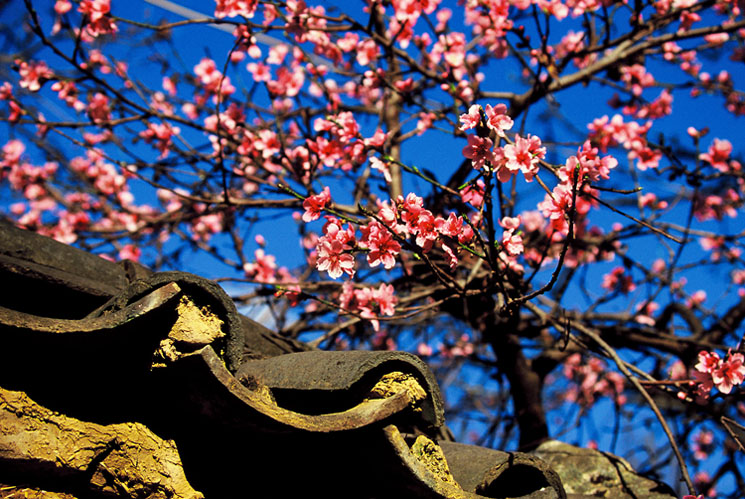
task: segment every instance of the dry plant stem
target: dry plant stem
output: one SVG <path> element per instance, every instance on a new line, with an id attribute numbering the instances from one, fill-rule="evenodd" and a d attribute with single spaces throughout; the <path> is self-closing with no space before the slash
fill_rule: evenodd
<path id="1" fill-rule="evenodd" d="M 551 290 L 557 279 L 562 268 L 565 257 L 569 247 L 574 239 L 574 227 L 576 215 L 576 205 L 577 189 L 578 173 L 575 169 L 574 176 L 572 198 L 572 206 L 568 215 L 569 221 L 568 233 L 561 251 L 557 265 L 548 283 L 539 289 L 527 295 L 524 295 L 513 300 L 509 300 L 505 305 L 514 306 L 521 303 L 525 303 L 534 298 Z"/>
<path id="2" fill-rule="evenodd" d="M 590 338 L 603 348 L 620 370 L 635 387 L 645 400 L 655 414 L 661 425 L 667 437 L 678 462 L 682 475 L 690 494 L 695 495 L 695 488 L 691 479 L 683 457 L 675 441 L 675 438 L 662 414 L 654 400 L 649 394 L 638 378 L 632 375 L 625 362 L 620 358 L 615 350 L 597 334 L 589 328 L 577 323 L 572 323 L 571 326 Z"/>
<path id="3" fill-rule="evenodd" d="M 307 343 L 314 348 L 318 348 L 325 341 L 332 338 L 339 333 L 344 330 L 360 322 L 361 322 L 361 318 L 356 317 L 339 324 L 335 327 L 322 335 L 318 338 Z"/>
<path id="4" fill-rule="evenodd" d="M 724 416 L 720 416 L 720 422 L 724 427 L 730 435 L 730 436 L 737 444 L 739 448 L 742 452 L 745 452 L 745 447 L 742 440 L 738 436 L 730 426 L 731 423 L 740 427 L 740 429 L 745 429 L 734 421 Z"/>
<path id="5" fill-rule="evenodd" d="M 631 374 L 632 370 L 638 374 L 642 375 L 649 381 L 654 381 L 654 379 L 646 373 L 622 360 L 618 355 L 616 351 L 595 332 L 581 324 L 574 322 L 570 322 L 569 326 L 590 338 L 603 348 L 607 356 L 611 358 L 618 367 L 621 372 L 625 375 L 640 393 L 653 411 L 660 422 L 678 461 L 680 469 L 689 491 L 691 494 L 695 495 L 695 489 L 692 482 L 686 465 L 682 455 L 676 443 L 673 435 L 666 421 L 662 415 L 657 405 L 641 383 L 643 382 Z M 548 317 L 546 313 L 535 305 L 529 302 L 525 306 L 532 311 L 545 322 L 551 322 L 555 327 L 559 328 L 564 325 L 558 323 L 555 319 Z M 577 341 L 574 337 L 570 335 L 570 339 Z M 581 346 L 586 349 L 584 345 Z"/>
<path id="6" fill-rule="evenodd" d="M 673 241 L 679 244 L 683 242 L 683 241 L 648 223 L 644 221 L 623 212 L 617 209 L 608 203 L 600 199 L 596 196 L 590 195 L 591 198 L 612 211 L 627 218 L 628 218 L 636 223 L 645 227 L 660 235 Z"/>

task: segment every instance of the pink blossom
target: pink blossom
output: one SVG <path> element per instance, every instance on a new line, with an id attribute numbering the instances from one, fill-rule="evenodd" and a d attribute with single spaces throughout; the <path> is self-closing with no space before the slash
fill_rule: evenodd
<path id="1" fill-rule="evenodd" d="M 162 77 L 162 86 L 163 90 L 167 92 L 170 96 L 174 96 L 178 93 L 173 79 L 166 76 Z"/>
<path id="2" fill-rule="evenodd" d="M 648 207 L 653 210 L 660 210 L 664 209 L 668 207 L 667 201 L 662 200 L 658 200 L 656 195 L 651 192 L 640 195 L 640 205 L 643 207 Z"/>
<path id="3" fill-rule="evenodd" d="M 485 112 L 487 119 L 486 123 L 488 127 L 496 132 L 498 136 L 505 137 L 504 131 L 511 129 L 514 123 L 511 117 L 506 114 L 507 108 L 505 104 L 498 104 L 493 107 L 487 103 L 485 110 Z"/>
<path id="4" fill-rule="evenodd" d="M 382 315 L 391 316 L 395 315 L 395 306 L 398 301 L 394 294 L 394 287 L 390 284 L 381 283 L 377 289 L 373 289 L 371 298 L 376 302 Z"/>
<path id="5" fill-rule="evenodd" d="M 91 97 L 87 107 L 87 112 L 93 122 L 101 122 L 108 121 L 110 118 L 109 98 L 104 94 L 98 92 Z"/>
<path id="6" fill-rule="evenodd" d="M 276 80 L 269 80 L 267 83 L 267 90 L 274 96 L 281 96 L 292 97 L 297 96 L 305 81 L 305 74 L 301 66 L 297 66 L 291 71 L 287 68 L 283 66 L 276 71 Z"/>
<path id="7" fill-rule="evenodd" d="M 560 232 L 564 234 L 568 234 L 569 225 L 566 216 L 571 210 L 572 206 L 573 192 L 572 186 L 562 182 L 553 188 L 551 195 L 546 194 L 544 200 L 538 204 L 538 208 L 549 222 L 553 230 Z M 590 207 L 588 203 L 582 204 L 581 198 L 577 195 L 577 214 L 582 215 L 587 213 Z"/>
<path id="8" fill-rule="evenodd" d="M 88 18 L 88 23 L 85 28 L 86 33 L 90 36 L 94 38 L 102 34 L 108 34 L 116 32 L 118 28 L 108 15 L 110 11 L 110 0 L 82 0 L 77 10 Z"/>
<path id="9" fill-rule="evenodd" d="M 451 212 L 447 219 L 437 218 L 437 230 L 444 235 L 456 238 L 460 235 L 463 229 L 463 222 L 462 218 Z"/>
<path id="10" fill-rule="evenodd" d="M 694 214 L 699 221 L 705 221 L 711 219 L 721 220 L 726 215 L 733 218 L 737 216 L 737 212 L 736 208 L 742 204 L 740 197 L 734 190 L 728 189 L 724 194 L 726 196 L 712 195 L 708 195 L 703 198 L 700 195 L 694 198 Z"/>
<path id="11" fill-rule="evenodd" d="M 468 145 L 464 148 L 462 152 L 465 157 L 472 160 L 472 165 L 474 169 L 481 169 L 485 167 L 485 162 L 493 160 L 493 154 L 491 150 L 493 144 L 490 138 L 484 138 L 474 135 L 468 135 Z"/>
<path id="12" fill-rule="evenodd" d="M 343 144 L 347 144 L 359 136 L 359 125 L 351 112 L 346 111 L 335 115 L 330 115 L 325 118 L 318 118 L 314 123 L 314 129 L 316 132 L 327 131 L 340 139 Z"/>
<path id="13" fill-rule="evenodd" d="M 662 157 L 662 153 L 658 150 L 646 146 L 642 146 L 631 150 L 627 156 L 631 159 L 638 159 L 636 165 L 639 170 L 644 171 L 650 168 L 657 168 L 659 165 L 659 161 Z"/>
<path id="14" fill-rule="evenodd" d="M 698 355 L 698 362 L 694 367 L 692 375 L 698 384 L 696 391 L 699 401 L 706 399 L 714 385 L 712 377 L 712 373 L 720 364 L 721 360 L 718 354 L 711 352 L 701 351 Z"/>
<path id="15" fill-rule="evenodd" d="M 729 394 L 734 386 L 742 384 L 745 379 L 745 358 L 742 353 L 734 353 L 728 352 L 727 359 L 719 364 L 717 367 L 710 371 L 712 376 L 712 380 L 720 392 L 725 394 Z"/>
<path id="16" fill-rule="evenodd" d="M 686 302 L 686 306 L 690 308 L 701 305 L 705 301 L 707 296 L 705 290 L 698 290 L 692 294 L 690 298 Z"/>
<path id="17" fill-rule="evenodd" d="M 172 136 L 180 133 L 180 129 L 177 127 L 173 127 L 167 123 L 148 123 L 148 128 L 145 130 L 140 132 L 139 136 L 143 138 L 146 143 L 150 143 L 155 142 L 155 146 L 161 153 L 159 160 L 167 157 L 172 146 Z"/>
<path id="18" fill-rule="evenodd" d="M 423 357 L 428 357 L 432 355 L 433 354 L 433 350 L 431 346 L 430 347 L 427 343 L 421 342 L 420 342 L 417 347 L 417 354 Z"/>
<path id="19" fill-rule="evenodd" d="M 586 67 L 597 59 L 597 55 L 593 54 L 588 54 L 582 57 L 574 57 L 575 54 L 583 50 L 586 46 L 585 39 L 585 33 L 581 31 L 577 33 L 570 29 L 565 36 L 561 40 L 559 44 L 555 46 L 555 56 L 558 60 L 569 56 L 573 57 L 572 61 L 577 68 L 582 69 Z M 561 2 L 554 1 L 551 5 L 561 5 Z"/>
<path id="20" fill-rule="evenodd" d="M 419 118 L 416 125 L 417 135 L 422 135 L 426 130 L 430 129 L 434 121 L 437 117 L 437 115 L 433 113 L 429 112 L 419 112 Z"/>
<path id="21" fill-rule="evenodd" d="M 481 116 L 480 112 L 481 106 L 474 104 L 469 109 L 468 113 L 461 114 L 459 119 L 462 124 L 459 129 L 463 131 L 474 128 L 478 125 L 481 120 Z"/>
<path id="22" fill-rule="evenodd" d="M 356 49 L 356 60 L 359 65 L 366 66 L 377 59 L 379 50 L 376 42 L 371 39 L 367 39 L 358 43 Z"/>
<path id="23" fill-rule="evenodd" d="M 260 62 L 259 63 L 253 62 L 249 62 L 245 68 L 252 74 L 254 81 L 266 82 L 270 81 L 272 76 L 271 72 L 271 68 L 267 65 Z"/>
<path id="24" fill-rule="evenodd" d="M 409 225 L 415 224 L 421 212 L 424 211 L 422 198 L 417 196 L 413 193 L 409 193 L 405 198 L 399 197 L 397 201 L 402 220 Z"/>
<path id="25" fill-rule="evenodd" d="M 343 244 L 337 240 L 320 238 L 316 250 L 318 255 L 316 267 L 319 271 L 327 271 L 330 277 L 334 279 L 338 278 L 345 272 L 350 276 L 354 275 L 354 257 L 347 253 L 343 253 L 345 248 Z"/>
<path id="26" fill-rule="evenodd" d="M 566 395 L 567 400 L 578 402 L 588 407 L 593 404 L 597 394 L 613 397 L 620 404 L 625 403 L 626 398 L 623 394 L 625 383 L 625 377 L 615 372 L 607 372 L 605 363 L 597 358 L 590 358 L 584 365 L 581 354 L 577 353 L 568 357 L 564 364 L 564 376 L 578 383 L 580 387 L 571 389 Z"/>
<path id="27" fill-rule="evenodd" d="M 59 16 L 68 12 L 72 9 L 72 3 L 68 0 L 56 0 L 54 8 L 55 11 Z"/>
<path id="28" fill-rule="evenodd" d="M 438 37 L 438 41 L 434 45 L 430 54 L 434 61 L 439 63 L 442 58 L 450 67 L 458 79 L 464 72 L 466 41 L 465 34 L 461 32 L 451 32 L 446 35 L 443 34 Z"/>
<path id="29" fill-rule="evenodd" d="M 0 101 L 5 100 L 11 100 L 13 96 L 13 87 L 10 82 L 5 81 L 0 84 Z"/>
<path id="30" fill-rule="evenodd" d="M 700 131 L 695 128 L 691 126 L 687 127 L 687 132 L 692 138 L 697 139 L 705 135 L 706 131 L 704 130 Z"/>
<path id="31" fill-rule="evenodd" d="M 346 282 L 343 286 L 341 295 L 339 297 L 340 304 L 343 309 L 350 312 L 357 312 L 363 317 L 370 320 L 375 332 L 379 331 L 379 321 L 376 319 L 381 315 L 391 316 L 395 314 L 395 306 L 398 300 L 394 293 L 393 285 L 382 283 L 377 289 L 368 287 L 362 288 L 355 288 L 350 282 Z"/>
<path id="32" fill-rule="evenodd" d="M 384 162 L 374 156 L 370 156 L 370 163 L 372 168 L 382 173 L 386 181 L 389 183 L 392 181 L 390 170 L 390 165 L 388 162 Z"/>
<path id="33" fill-rule="evenodd" d="M 64 100 L 66 104 L 77 111 L 81 111 L 85 109 L 85 104 L 78 99 L 79 92 L 74 82 L 70 81 L 61 81 L 63 80 L 53 83 L 51 89 L 58 92 L 58 98 Z"/>
<path id="34" fill-rule="evenodd" d="M 564 182 L 574 183 L 575 171 L 577 174 L 577 179 L 580 183 L 585 180 L 595 182 L 601 179 L 609 179 L 610 174 L 610 170 L 616 167 L 618 162 L 614 157 L 610 156 L 600 157 L 598 148 L 592 146 L 591 142 L 588 139 L 578 151 L 577 155 L 569 157 L 565 165 L 560 168 L 559 173 L 559 178 Z"/>
<path id="35" fill-rule="evenodd" d="M 655 302 L 639 303 L 636 308 L 637 313 L 634 320 L 638 323 L 650 326 L 654 326 L 656 323 L 655 319 L 651 316 L 659 309 L 659 304 Z"/>
<path id="36" fill-rule="evenodd" d="M 685 10 L 681 12 L 679 19 L 680 23 L 679 31 L 685 31 L 689 30 L 694 23 L 700 21 L 702 17 L 698 14 Z"/>
<path id="37" fill-rule="evenodd" d="M 366 226 L 361 226 L 360 229 L 362 236 L 359 242 L 361 246 L 368 248 L 369 251 L 367 257 L 368 263 L 372 268 L 382 264 L 387 271 L 395 266 L 395 258 L 400 252 L 401 248 L 400 244 L 396 241 L 389 229 L 377 221 L 373 220 Z"/>
<path id="38" fill-rule="evenodd" d="M 44 61 L 34 61 L 26 62 L 16 58 L 15 63 L 19 66 L 18 71 L 21 77 L 19 84 L 21 88 L 25 88 L 32 92 L 37 92 L 41 87 L 44 81 L 54 77 L 54 74 Z"/>
<path id="39" fill-rule="evenodd" d="M 444 353 L 448 356 L 459 357 L 463 357 L 470 356 L 474 351 L 474 345 L 467 334 L 463 333 L 457 339 L 454 345 L 444 348 L 448 349 Z"/>
<path id="40" fill-rule="evenodd" d="M 647 118 L 652 119 L 657 119 L 672 114 L 672 105 L 673 99 L 672 95 L 668 89 L 664 89 L 656 99 L 650 103 L 642 106 L 634 112 L 634 117 L 643 119 Z"/>
<path id="41" fill-rule="evenodd" d="M 275 257 L 272 255 L 267 255 L 261 247 L 254 252 L 255 262 L 244 264 L 244 271 L 247 277 L 251 278 L 259 282 L 266 283 L 272 283 L 276 282 L 276 278 L 277 266 Z"/>
<path id="42" fill-rule="evenodd" d="M 627 274 L 624 267 L 619 266 L 614 268 L 610 273 L 604 275 L 602 280 L 601 287 L 609 291 L 618 291 L 624 294 L 627 294 L 635 290 L 636 286 L 631 276 Z"/>
<path id="43" fill-rule="evenodd" d="M 225 76 L 218 70 L 215 62 L 212 59 L 204 57 L 194 68 L 194 72 L 199 79 L 202 86 L 209 94 L 215 94 L 219 93 L 225 96 L 230 95 L 236 91 L 230 82 L 230 78 Z"/>
<path id="44" fill-rule="evenodd" d="M 708 352 L 703 350 L 698 353 L 698 363 L 694 367 L 698 372 L 707 373 L 711 372 L 718 367 L 721 360 L 716 352 Z"/>
<path id="45" fill-rule="evenodd" d="M 393 227 L 396 225 L 398 217 L 398 212 L 395 204 L 387 201 L 385 202 L 377 200 L 378 212 L 378 216 L 386 226 Z"/>
<path id="46" fill-rule="evenodd" d="M 130 244 L 125 244 L 119 252 L 118 256 L 120 260 L 129 260 L 137 262 L 141 256 L 141 252 L 140 248 L 134 245 Z"/>
<path id="47" fill-rule="evenodd" d="M 223 213 L 210 213 L 212 214 L 203 215 L 192 220 L 191 225 L 192 239 L 196 241 L 208 241 L 212 235 L 220 232 L 223 228 Z"/>
<path id="48" fill-rule="evenodd" d="M 217 5 L 214 13 L 215 17 L 220 18 L 241 16 L 247 18 L 253 18 L 258 5 L 258 0 L 215 0 Z"/>
<path id="49" fill-rule="evenodd" d="M 740 285 L 741 285 L 745 284 L 745 269 L 737 269 L 732 272 L 732 279 L 733 283 Z"/>
<path id="50" fill-rule="evenodd" d="M 546 148 L 542 147 L 540 138 L 529 134 L 525 139 L 516 134 L 514 144 L 504 145 L 504 161 L 498 172 L 498 177 L 501 182 L 505 182 L 509 180 L 513 174 L 518 171 L 522 171 L 528 183 L 533 180 L 533 176 L 538 173 L 539 167 L 539 161 L 545 158 Z"/>
<path id="51" fill-rule="evenodd" d="M 316 195 L 307 197 L 303 202 L 303 207 L 305 211 L 302 217 L 303 221 L 307 223 L 320 218 L 321 211 L 331 200 L 329 187 L 324 187 L 323 191 Z"/>
<path id="52" fill-rule="evenodd" d="M 327 221 L 323 229 L 324 235 L 318 239 L 316 249 L 317 253 L 316 268 L 320 271 L 327 271 L 330 277 L 335 279 L 339 277 L 344 273 L 353 276 L 355 272 L 355 263 L 353 255 L 349 253 L 352 249 L 352 245 L 356 245 L 356 240 L 353 229 L 349 226 L 344 230 L 340 221 L 333 217 L 327 217 Z"/>
<path id="53" fill-rule="evenodd" d="M 522 238 L 520 234 L 514 234 L 514 230 L 505 230 L 502 237 L 502 244 L 506 250 L 510 255 L 515 256 L 523 253 L 524 249 L 523 242 Z"/>
<path id="54" fill-rule="evenodd" d="M 514 230 L 518 228 L 521 222 L 521 218 L 519 214 L 517 217 L 504 217 L 499 221 L 499 225 L 505 229 L 510 230 Z"/>
<path id="55" fill-rule="evenodd" d="M 710 453 L 714 450 L 714 433 L 708 430 L 701 430 L 693 436 L 693 443 L 692 448 L 694 452 L 694 458 L 698 460 L 703 460 L 707 458 Z"/>
<path id="56" fill-rule="evenodd" d="M 733 148 L 732 144 L 727 140 L 721 140 L 716 137 L 710 146 L 707 153 L 702 153 L 699 157 L 700 159 L 709 163 L 718 170 L 724 172 L 729 172 L 730 169 L 728 160 Z"/>
<path id="57" fill-rule="evenodd" d="M 18 164 L 22 155 L 25 150 L 25 146 L 22 141 L 16 139 L 12 139 L 3 146 L 2 153 L 2 161 L 0 161 L 0 166 L 11 167 Z"/>
<path id="58" fill-rule="evenodd" d="M 464 203 L 469 203 L 476 208 L 480 208 L 483 202 L 485 184 L 482 179 L 478 179 L 475 185 L 473 184 L 469 184 L 460 191 Z"/>
<path id="59" fill-rule="evenodd" d="M 363 142 L 365 147 L 372 148 L 378 148 L 383 147 L 389 135 L 380 128 L 377 128 L 375 132 L 372 137 L 366 138 Z"/>
<path id="60" fill-rule="evenodd" d="M 411 233 L 416 235 L 416 244 L 421 247 L 425 251 L 429 251 L 429 250 L 434 242 L 438 237 L 437 227 L 438 223 L 432 213 L 428 210 L 421 210 L 416 219 L 409 222 L 407 228 Z"/>
<path id="61" fill-rule="evenodd" d="M 627 87 L 632 90 L 633 95 L 640 96 L 644 88 L 654 85 L 655 81 L 653 76 L 647 72 L 645 66 L 638 64 L 634 64 L 630 66 L 621 66 L 621 80 L 626 83 Z"/>

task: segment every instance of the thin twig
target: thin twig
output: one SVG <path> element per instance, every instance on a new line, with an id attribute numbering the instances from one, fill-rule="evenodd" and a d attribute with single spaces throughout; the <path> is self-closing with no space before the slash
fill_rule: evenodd
<path id="1" fill-rule="evenodd" d="M 618 355 L 615 349 L 606 342 L 594 331 L 578 323 L 572 323 L 572 327 L 590 338 L 603 348 L 608 355 L 616 364 L 618 368 L 636 388 L 645 400 L 655 414 L 661 425 L 667 437 L 678 462 L 684 480 L 688 488 L 690 494 L 695 495 L 695 488 L 691 479 L 684 459 L 675 441 L 675 438 L 655 401 L 649 394 L 639 379 L 630 372 L 625 363 Z"/>

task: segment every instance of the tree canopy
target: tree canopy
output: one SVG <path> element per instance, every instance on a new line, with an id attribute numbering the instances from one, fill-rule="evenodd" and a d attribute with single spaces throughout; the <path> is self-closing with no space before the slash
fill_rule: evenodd
<path id="1" fill-rule="evenodd" d="M 436 373 L 446 396 L 448 419 L 459 439 L 499 448 L 529 449 L 553 437 L 626 455 L 639 470 L 662 477 L 685 494 L 738 498 L 745 487 L 743 449 L 745 357 L 744 176 L 741 144 L 745 143 L 745 24 L 743 0 L 376 0 L 307 3 L 303 0 L 218 0 L 207 3 L 13 0 L 0 6 L 4 63 L 0 69 L 0 126 L 6 135 L 0 157 L 0 212 L 19 226 L 113 259 L 131 259 L 156 269 L 183 269 L 217 279 L 236 301 L 284 335 L 327 349 L 404 349 L 420 354 Z"/>

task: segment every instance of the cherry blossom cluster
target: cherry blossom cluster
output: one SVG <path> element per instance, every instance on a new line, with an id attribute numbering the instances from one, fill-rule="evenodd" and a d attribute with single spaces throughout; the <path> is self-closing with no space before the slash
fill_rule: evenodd
<path id="1" fill-rule="evenodd" d="M 715 387 L 723 394 L 728 394 L 732 391 L 733 387 L 742 384 L 745 379 L 745 356 L 739 352 L 728 351 L 726 358 L 722 359 L 716 352 L 701 351 L 698 355 L 698 361 L 691 374 L 697 383 L 696 393 L 700 401 L 708 398 L 712 389 Z"/>
<path id="2" fill-rule="evenodd" d="M 218 95 L 222 98 L 233 94 L 236 90 L 231 83 L 230 77 L 222 74 L 214 60 L 204 57 L 194 68 L 194 73 L 198 78 L 203 94 L 195 97 L 197 104 L 204 104 L 207 98 L 212 97 L 214 102 L 217 102 Z"/>
<path id="3" fill-rule="evenodd" d="M 604 275 L 600 286 L 610 292 L 619 292 L 624 294 L 628 294 L 636 289 L 636 286 L 631 275 L 627 271 L 623 266 L 616 267 L 610 272 Z"/>
<path id="4" fill-rule="evenodd" d="M 302 220 L 307 223 L 320 218 L 321 212 L 323 209 L 331 200 L 329 187 L 324 187 L 323 191 L 319 194 L 307 197 L 303 202 L 303 207 L 305 211 L 302 216 Z"/>
<path id="5" fill-rule="evenodd" d="M 694 452 L 694 458 L 700 461 L 708 458 L 711 453 L 715 450 L 714 434 L 711 430 L 702 429 L 693 435 L 693 442 L 691 447 Z"/>
<path id="6" fill-rule="evenodd" d="M 124 231 L 135 233 L 143 228 L 147 219 L 155 215 L 156 209 L 147 205 L 136 205 L 129 184 L 128 174 L 106 160 L 101 151 L 93 148 L 89 149 L 84 156 L 72 158 L 69 163 L 70 170 L 91 188 L 89 193 L 72 191 L 64 194 L 61 199 L 58 195 L 53 195 L 51 185 L 56 181 L 59 165 L 50 161 L 41 166 L 33 165 L 24 159 L 25 146 L 20 140 L 11 140 L 3 148 L 0 164 L 0 179 L 7 180 L 11 189 L 22 194 L 25 202 L 14 203 L 11 208 L 20 225 L 69 244 L 74 243 L 82 231 Z M 130 252 L 128 257 L 134 257 L 135 253 Z"/>
<path id="7" fill-rule="evenodd" d="M 355 287 L 351 282 L 347 281 L 342 288 L 342 292 L 339 297 L 340 306 L 343 311 L 356 313 L 365 319 L 369 319 L 375 331 L 379 331 L 380 327 L 378 318 L 381 316 L 391 316 L 395 315 L 395 306 L 398 300 L 394 293 L 394 287 L 389 284 L 381 283 L 377 288 L 371 287 Z"/>
<path id="8" fill-rule="evenodd" d="M 253 18 L 258 6 L 258 0 L 216 0 L 216 4 L 214 15 L 218 18 L 241 16 L 248 18 Z"/>
<path id="9" fill-rule="evenodd" d="M 318 240 L 316 248 L 317 257 L 316 264 L 317 271 L 326 271 L 330 277 L 335 279 L 339 277 L 344 273 L 353 276 L 355 272 L 355 261 L 354 256 L 350 253 L 356 244 L 356 238 L 354 228 L 348 224 L 346 228 L 343 228 L 343 223 L 335 217 L 327 216 L 327 220 L 323 228 L 323 235 Z"/>
<path id="10" fill-rule="evenodd" d="M 109 15 L 110 11 L 110 0 L 82 0 L 77 10 L 86 17 L 87 23 L 84 30 L 91 38 L 96 38 L 100 35 L 114 33 L 118 31 L 118 27 Z"/>
<path id="11" fill-rule="evenodd" d="M 614 371 L 608 371 L 605 362 L 593 356 L 584 362 L 583 357 L 579 352 L 569 356 L 564 362 L 563 373 L 566 378 L 577 383 L 569 387 L 564 396 L 567 401 L 579 403 L 584 406 L 590 406 L 594 404 L 597 396 L 606 396 L 611 398 L 619 405 L 626 403 L 626 397 L 623 393 L 626 381 L 623 375 Z"/>
<path id="12" fill-rule="evenodd" d="M 731 218 L 735 218 L 738 214 L 737 209 L 743 205 L 743 196 L 734 189 L 728 188 L 722 192 L 722 195 L 714 194 L 698 194 L 693 197 L 693 208 L 695 217 L 700 221 L 714 220 L 722 220 L 725 215 Z"/>
<path id="13" fill-rule="evenodd" d="M 274 255 L 266 254 L 264 248 L 260 248 L 254 251 L 254 262 L 244 264 L 244 271 L 247 277 L 262 283 L 273 283 L 278 281 L 278 266 Z M 284 269 L 283 274 L 288 272 Z"/>
<path id="14" fill-rule="evenodd" d="M 146 143 L 154 143 L 157 150 L 161 152 L 159 159 L 163 159 L 167 157 L 172 147 L 172 137 L 180 133 L 180 128 L 171 126 L 169 123 L 149 123 L 148 128 L 140 133 L 139 136 L 143 138 Z"/>
<path id="15" fill-rule="evenodd" d="M 742 166 L 739 161 L 730 158 L 733 148 L 732 144 L 727 140 L 721 140 L 715 137 L 707 152 L 699 154 L 699 159 L 708 163 L 715 169 L 723 173 L 732 173 L 742 171 Z"/>
<path id="16" fill-rule="evenodd" d="M 466 158 L 471 159 L 473 167 L 479 170 L 494 170 L 500 182 L 506 182 L 519 172 L 523 173 L 526 181 L 531 182 L 539 169 L 539 162 L 545 158 L 546 150 L 541 144 L 540 138 L 530 135 L 524 137 L 515 134 L 514 141 L 503 146 L 497 146 L 492 150 L 494 144 L 485 132 L 491 130 L 499 137 L 506 139 L 505 131 L 511 129 L 513 125 L 512 119 L 506 115 L 507 108 L 503 103 L 493 107 L 488 104 L 484 110 L 478 105 L 474 105 L 469 108 L 469 112 L 460 116 L 461 125 L 460 129 L 464 131 L 476 127 L 478 134 L 467 136 L 468 144 L 463 150 L 463 154 Z"/>
<path id="17" fill-rule="evenodd" d="M 693 478 L 694 486 L 697 490 L 704 491 L 704 494 L 699 495 L 698 498 L 703 499 L 708 498 L 713 499 L 717 497 L 717 489 L 713 484 L 713 480 L 710 474 L 704 470 L 696 472 Z"/>
<path id="18" fill-rule="evenodd" d="M 18 72 L 20 76 L 19 86 L 31 92 L 38 92 L 44 82 L 54 77 L 54 73 L 47 65 L 45 61 L 24 61 L 16 58 L 15 63 L 18 67 Z"/>
<path id="19" fill-rule="evenodd" d="M 636 159 L 636 167 L 642 171 L 652 168 L 657 168 L 662 157 L 662 152 L 649 146 L 646 135 L 652 125 L 651 120 L 642 125 L 632 121 L 625 123 L 621 115 L 616 114 L 610 120 L 607 115 L 596 119 L 588 126 L 590 133 L 588 137 L 603 153 L 607 152 L 608 148 L 620 145 L 627 150 L 629 159 Z"/>
<path id="20" fill-rule="evenodd" d="M 23 112 L 21 108 L 18 104 L 13 94 L 13 86 L 8 82 L 3 82 L 0 86 L 0 101 L 7 101 L 8 105 L 8 116 L 7 118 L 10 123 L 14 123 L 18 121 Z"/>
<path id="21" fill-rule="evenodd" d="M 454 342 L 449 341 L 438 345 L 438 349 L 442 358 L 449 359 L 463 357 L 467 357 L 473 354 L 475 350 L 475 345 L 473 339 L 468 334 L 465 333 L 458 335 Z"/>

